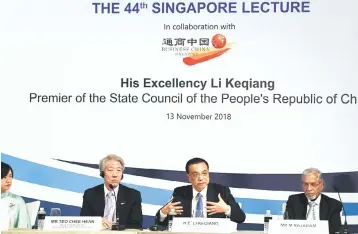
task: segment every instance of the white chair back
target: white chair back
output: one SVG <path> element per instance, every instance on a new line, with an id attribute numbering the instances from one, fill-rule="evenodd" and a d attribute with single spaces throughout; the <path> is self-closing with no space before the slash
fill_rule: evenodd
<path id="1" fill-rule="evenodd" d="M 40 201 L 33 201 L 35 202 L 26 203 L 26 205 L 29 217 L 31 224 L 31 226 L 34 226 L 36 221 L 38 211 L 40 207 Z"/>

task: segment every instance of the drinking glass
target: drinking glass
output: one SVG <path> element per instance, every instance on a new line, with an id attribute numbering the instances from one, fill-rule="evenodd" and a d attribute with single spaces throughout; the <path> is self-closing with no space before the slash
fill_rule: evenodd
<path id="1" fill-rule="evenodd" d="M 51 211 L 50 216 L 61 216 L 61 212 L 60 208 L 51 208 Z"/>

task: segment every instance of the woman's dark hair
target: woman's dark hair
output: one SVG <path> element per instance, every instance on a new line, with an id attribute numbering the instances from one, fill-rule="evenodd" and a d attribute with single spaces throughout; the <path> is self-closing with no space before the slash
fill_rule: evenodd
<path id="1" fill-rule="evenodd" d="M 5 178 L 8 174 L 10 170 L 11 172 L 13 177 L 14 173 L 12 167 L 6 163 L 1 162 L 1 179 Z"/>

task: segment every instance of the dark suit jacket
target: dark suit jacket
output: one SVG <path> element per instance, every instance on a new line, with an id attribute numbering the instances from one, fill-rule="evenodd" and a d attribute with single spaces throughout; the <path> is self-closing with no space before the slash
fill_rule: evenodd
<path id="1" fill-rule="evenodd" d="M 141 202 L 141 196 L 140 192 L 134 189 L 127 187 L 123 185 L 119 185 L 117 201 L 117 212 L 119 219 L 119 224 L 125 226 L 125 228 L 134 229 L 142 229 L 142 219 L 143 221 Z M 105 201 L 104 184 L 102 184 L 89 189 L 84 192 L 83 199 L 83 204 L 81 209 L 80 216 L 99 216 L 103 217 L 105 205 Z"/>
<path id="2" fill-rule="evenodd" d="M 319 209 L 320 220 L 328 220 L 329 224 L 329 228 L 330 234 L 340 230 L 341 224 L 341 220 L 340 213 L 342 209 L 342 203 L 325 195 L 321 194 L 321 199 Z M 289 219 L 306 220 L 308 201 L 304 193 L 300 193 L 302 194 L 291 195 L 288 200 L 286 210 L 288 213 Z"/>
<path id="3" fill-rule="evenodd" d="M 218 202 L 218 194 L 220 194 L 225 203 L 231 206 L 231 211 L 230 220 L 237 223 L 241 223 L 245 221 L 246 217 L 245 213 L 241 209 L 239 205 L 235 200 L 231 193 L 229 188 L 218 184 L 210 183 L 207 190 L 207 201 Z M 192 208 L 193 190 L 192 185 L 187 185 L 189 186 L 184 186 L 175 188 L 173 192 L 173 196 L 174 198 L 173 202 L 177 201 L 181 201 L 181 205 L 183 206 L 183 213 L 180 217 L 191 217 Z M 161 225 L 168 225 L 168 217 L 162 222 L 160 222 L 160 209 L 156 215 L 156 222 Z M 218 213 L 207 217 L 212 218 L 226 218 L 225 213 Z"/>

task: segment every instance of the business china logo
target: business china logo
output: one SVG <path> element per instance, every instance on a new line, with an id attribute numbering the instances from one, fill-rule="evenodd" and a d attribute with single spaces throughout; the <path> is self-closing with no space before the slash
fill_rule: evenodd
<path id="1" fill-rule="evenodd" d="M 217 34 L 211 37 L 193 38 L 186 38 L 182 37 L 178 38 L 163 38 L 162 45 L 162 51 L 167 52 L 171 52 L 178 56 L 182 57 L 184 64 L 191 66 L 216 58 L 222 55 L 232 48 L 232 43 L 227 43 L 226 37 L 222 34 Z"/>

